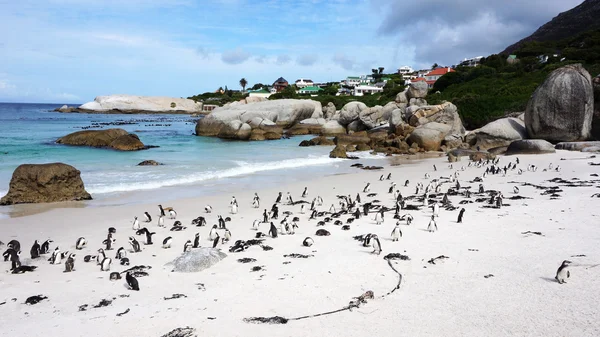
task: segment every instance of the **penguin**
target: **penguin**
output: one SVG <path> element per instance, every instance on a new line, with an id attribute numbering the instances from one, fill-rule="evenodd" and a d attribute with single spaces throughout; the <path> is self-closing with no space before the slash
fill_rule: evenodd
<path id="1" fill-rule="evenodd" d="M 323 204 L 323 200 L 321 196 L 317 196 L 317 206 L 322 206 Z"/>
<path id="2" fill-rule="evenodd" d="M 213 225 L 209 233 L 208 239 L 212 241 L 213 240 L 214 240 L 217 235 L 218 237 L 217 230 L 217 225 Z"/>
<path id="3" fill-rule="evenodd" d="M 269 221 L 269 216 L 267 210 L 268 209 L 264 209 L 263 216 L 263 223 L 268 223 Z"/>
<path id="4" fill-rule="evenodd" d="M 434 171 L 437 171 L 437 168 L 435 164 L 433 165 Z"/>
<path id="5" fill-rule="evenodd" d="M 14 250 L 18 253 L 21 251 L 20 248 L 20 242 L 16 240 L 12 240 L 8 242 L 7 246 L 8 248 L 12 248 Z"/>
<path id="6" fill-rule="evenodd" d="M 101 248 L 99 249 L 98 250 L 98 255 L 96 257 L 96 261 L 97 265 L 101 265 L 103 260 L 106 258 L 105 251 Z"/>
<path id="7" fill-rule="evenodd" d="M 370 239 L 373 241 L 373 246 L 374 250 L 372 253 L 379 255 L 382 251 L 381 243 L 380 242 L 378 236 L 373 234 Z"/>
<path id="8" fill-rule="evenodd" d="M 286 198 L 287 204 L 291 205 L 293 204 L 293 200 L 291 195 L 290 192 L 288 192 Z"/>
<path id="9" fill-rule="evenodd" d="M 306 205 L 304 204 L 302 204 L 300 209 L 300 213 L 303 214 L 305 214 L 306 209 Z"/>
<path id="10" fill-rule="evenodd" d="M 407 225 L 409 225 L 411 224 L 413 220 L 413 216 L 410 214 L 404 214 L 401 218 L 400 216 L 400 220 L 405 220 Z"/>
<path id="11" fill-rule="evenodd" d="M 278 236 L 278 232 L 276 226 L 275 226 L 272 221 L 270 224 L 270 229 L 268 233 L 273 238 L 277 238 Z"/>
<path id="12" fill-rule="evenodd" d="M 12 248 L 8 248 L 3 254 L 4 260 L 7 261 L 10 259 L 11 263 L 11 271 L 13 271 L 18 268 L 21 267 L 21 264 L 19 256 L 19 252 L 16 251 Z"/>
<path id="13" fill-rule="evenodd" d="M 435 219 L 435 217 L 436 216 L 432 215 L 431 219 L 428 225 L 427 229 L 429 232 L 433 232 L 434 231 L 433 229 L 434 227 L 436 232 L 438 229 Z"/>
<path id="14" fill-rule="evenodd" d="M 59 264 L 61 263 L 62 255 L 60 252 L 59 246 L 58 248 L 57 246 L 49 259 L 49 260 L 51 264 Z"/>
<path id="15" fill-rule="evenodd" d="M 252 206 L 255 208 L 259 208 L 260 206 L 260 201 L 258 199 L 254 199 L 252 203 Z"/>
<path id="16" fill-rule="evenodd" d="M 133 251 L 134 252 L 136 253 L 141 251 L 141 248 L 139 242 L 133 237 L 129 237 L 129 242 L 132 247 Z"/>
<path id="17" fill-rule="evenodd" d="M 232 235 L 229 229 L 225 229 L 224 238 L 224 242 L 226 242 L 230 241 L 230 240 L 232 236 Z"/>
<path id="18" fill-rule="evenodd" d="M 76 242 L 76 249 L 79 250 L 84 249 L 82 248 L 86 247 L 87 243 L 86 239 L 84 237 L 80 237 Z"/>
<path id="19" fill-rule="evenodd" d="M 306 198 L 308 196 L 307 187 L 305 187 L 301 197 L 304 198 Z"/>
<path id="20" fill-rule="evenodd" d="M 145 227 L 136 232 L 136 235 L 145 235 L 146 239 L 145 245 L 151 245 L 153 244 L 152 239 L 152 235 L 156 234 L 155 232 L 151 232 Z"/>
<path id="21" fill-rule="evenodd" d="M 137 279 L 128 272 L 126 274 L 126 281 L 128 286 L 130 290 L 137 291 L 139 291 L 139 283 L 138 283 Z"/>
<path id="22" fill-rule="evenodd" d="M 130 260 L 128 258 L 124 257 L 125 258 L 120 259 L 120 264 L 123 265 L 128 265 L 126 266 L 130 265 Z"/>
<path id="23" fill-rule="evenodd" d="M 217 246 L 219 242 L 220 236 L 218 234 L 217 232 L 217 234 L 214 240 L 213 239 L 213 244 L 212 248 L 215 249 Z"/>
<path id="24" fill-rule="evenodd" d="M 206 206 L 205 207 L 205 212 L 208 213 L 212 213 L 212 206 L 208 205 Z"/>
<path id="25" fill-rule="evenodd" d="M 386 180 L 391 180 L 391 175 L 393 174 L 389 173 L 386 178 Z"/>
<path id="26" fill-rule="evenodd" d="M 379 181 L 384 181 L 384 175 L 381 175 L 379 179 Z"/>
<path id="27" fill-rule="evenodd" d="M 31 259 L 35 259 L 40 257 L 40 246 L 37 240 L 35 240 L 30 250 Z"/>
<path id="28" fill-rule="evenodd" d="M 193 245 L 191 241 L 192 240 L 187 240 L 184 245 L 183 252 L 185 253 L 191 251 Z"/>
<path id="29" fill-rule="evenodd" d="M 231 206 L 231 214 L 237 214 L 238 210 L 238 207 L 237 202 L 233 204 L 231 204 L 230 208 Z"/>
<path id="30" fill-rule="evenodd" d="M 433 214 L 435 217 L 439 217 L 439 213 L 440 209 L 439 205 L 436 201 L 436 203 L 434 203 L 433 208 Z"/>
<path id="31" fill-rule="evenodd" d="M 570 276 L 570 272 L 568 268 L 571 261 L 565 260 L 564 260 L 561 265 L 557 270 L 555 278 L 558 282 L 560 284 L 566 283 L 566 279 L 571 277 Z"/>
<path id="32" fill-rule="evenodd" d="M 120 273 L 116 272 L 112 272 L 112 274 L 111 272 L 109 278 L 112 282 L 113 281 L 121 279 Z"/>
<path id="33" fill-rule="evenodd" d="M 150 223 L 152 220 L 152 218 L 148 212 L 144 212 L 145 221 L 146 223 Z"/>
<path id="34" fill-rule="evenodd" d="M 371 237 L 375 234 L 368 233 L 370 234 L 366 234 L 363 238 L 362 245 L 364 247 L 370 247 L 370 243 Z"/>
<path id="35" fill-rule="evenodd" d="M 63 272 L 70 272 L 74 271 L 75 258 L 75 254 L 73 253 L 71 253 L 67 259 L 65 263 L 65 271 Z"/>
<path id="36" fill-rule="evenodd" d="M 391 233 L 392 242 L 393 241 L 398 241 L 400 236 L 401 237 L 402 237 L 402 233 L 398 222 Z"/>
<path id="37" fill-rule="evenodd" d="M 261 222 L 262 221 L 258 220 L 259 219 L 253 221 L 252 227 L 254 230 L 258 230 L 260 226 Z"/>
<path id="38" fill-rule="evenodd" d="M 370 183 L 366 183 L 368 184 L 364 187 L 363 192 L 363 193 L 367 193 L 370 192 Z"/>
<path id="39" fill-rule="evenodd" d="M 519 194 L 519 188 L 516 186 L 514 186 L 513 189 L 514 194 Z"/>
<path id="40" fill-rule="evenodd" d="M 169 212 L 169 218 L 172 219 L 176 219 L 177 215 L 176 211 L 173 209 L 172 208 Z"/>
<path id="41" fill-rule="evenodd" d="M 171 248 L 172 242 L 173 240 L 171 236 L 168 236 L 168 237 L 164 239 L 162 243 L 162 247 L 165 249 Z"/>
<path id="42" fill-rule="evenodd" d="M 465 213 L 465 209 L 463 208 L 462 207 L 459 214 L 458 212 L 458 220 L 456 220 L 456 223 L 462 223 L 463 217 L 463 216 Z"/>
<path id="43" fill-rule="evenodd" d="M 158 205 L 160 212 L 160 216 L 163 216 L 164 218 L 165 214 L 166 216 L 165 211 L 162 205 Z"/>
<path id="44" fill-rule="evenodd" d="M 40 252 L 41 255 L 46 254 L 49 252 L 49 244 L 53 242 L 52 240 L 47 240 L 41 245 Z"/>
<path id="45" fill-rule="evenodd" d="M 133 218 L 135 219 L 134 220 L 132 225 L 132 229 L 137 231 L 138 230 L 140 229 L 139 221 L 137 216 Z"/>
<path id="46" fill-rule="evenodd" d="M 157 226 L 160 227 L 164 227 L 164 216 L 162 215 L 160 215 L 158 219 L 158 221 Z"/>
<path id="47" fill-rule="evenodd" d="M 112 250 L 112 245 L 115 241 L 112 237 L 112 233 L 109 232 L 107 235 L 107 240 L 106 238 L 103 242 L 104 245 L 105 243 L 105 250 Z"/>
<path id="48" fill-rule="evenodd" d="M 194 235 L 194 243 L 192 244 L 192 248 L 200 248 L 200 233 L 196 233 L 196 235 Z"/>
<path id="49" fill-rule="evenodd" d="M 306 237 L 303 241 L 303 246 L 307 247 L 311 247 L 314 243 L 314 240 L 310 237 Z"/>
<path id="50" fill-rule="evenodd" d="M 127 254 L 125 249 L 123 248 L 125 247 L 120 247 L 117 251 L 115 257 L 115 258 L 120 260 L 126 257 Z"/>
<path id="51" fill-rule="evenodd" d="M 375 218 L 376 219 L 374 219 L 377 225 L 382 225 L 380 224 L 384 222 L 384 211 L 382 208 L 377 214 L 376 212 Z"/>
<path id="52" fill-rule="evenodd" d="M 425 177 L 424 175 L 425 179 L 429 179 L 430 178 L 430 174 L 429 173 L 425 173 Z"/>
<path id="53" fill-rule="evenodd" d="M 282 196 L 282 192 L 278 192 L 278 195 L 275 202 L 276 204 L 281 202 Z"/>

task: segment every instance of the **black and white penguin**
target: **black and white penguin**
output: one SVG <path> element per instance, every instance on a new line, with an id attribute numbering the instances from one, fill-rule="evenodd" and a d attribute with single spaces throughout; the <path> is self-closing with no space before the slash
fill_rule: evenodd
<path id="1" fill-rule="evenodd" d="M 382 251 L 382 249 L 380 241 L 378 237 L 379 236 L 372 234 L 370 240 L 372 241 L 372 245 L 374 249 L 374 250 L 372 253 L 379 255 Z"/>
<path id="2" fill-rule="evenodd" d="M 98 254 L 96 256 L 96 261 L 97 265 L 101 265 L 103 260 L 106 258 L 105 251 L 101 248 L 99 249 L 98 250 Z"/>
<path id="3" fill-rule="evenodd" d="M 391 233 L 391 237 L 392 241 L 398 241 L 400 236 L 401 238 L 402 236 L 402 232 L 398 223 L 397 223 L 394 228 L 392 232 Z"/>
<path id="4" fill-rule="evenodd" d="M 15 251 L 13 248 L 9 248 L 3 253 L 4 261 L 6 261 L 10 260 L 11 262 L 11 271 L 13 271 L 21 266 L 19 255 L 20 252 Z"/>
<path id="5" fill-rule="evenodd" d="M 137 291 L 139 291 L 139 284 L 136 278 L 128 272 L 126 274 L 126 281 L 128 286 L 130 290 Z"/>
<path id="6" fill-rule="evenodd" d="M 213 225 L 209 233 L 208 239 L 212 241 L 213 240 L 214 240 L 217 235 L 218 237 L 217 229 L 217 225 Z"/>
<path id="7" fill-rule="evenodd" d="M 558 282 L 560 284 L 566 283 L 566 279 L 570 277 L 570 272 L 568 268 L 571 261 L 565 260 L 564 260 L 561 265 L 557 270 L 555 278 Z"/>
<path id="8" fill-rule="evenodd" d="M 112 259 L 110 257 L 106 257 L 106 255 L 100 264 L 100 271 L 110 271 L 110 264 L 112 263 Z"/>
<path id="9" fill-rule="evenodd" d="M 51 264 L 59 264 L 61 263 L 62 255 L 60 251 L 59 247 L 56 247 L 54 251 L 48 261 L 50 261 Z"/>
<path id="10" fill-rule="evenodd" d="M 164 218 L 165 214 L 166 216 L 165 211 L 162 205 L 158 205 L 160 212 L 160 216 L 163 216 Z"/>
<path id="11" fill-rule="evenodd" d="M 133 218 L 133 225 L 132 223 L 131 227 L 134 231 L 138 231 L 136 230 L 140 229 L 140 221 L 139 221 L 137 216 Z"/>
<path id="12" fill-rule="evenodd" d="M 304 198 L 308 197 L 307 187 L 305 187 L 303 192 L 302 194 L 302 198 Z"/>
<path id="13" fill-rule="evenodd" d="M 220 237 L 218 234 L 218 232 L 214 240 L 213 241 L 213 245 L 212 247 L 213 249 L 217 247 L 218 243 L 219 243 Z"/>
<path id="14" fill-rule="evenodd" d="M 141 251 L 141 247 L 138 241 L 133 237 L 129 237 L 129 242 L 132 247 L 133 251 L 134 252 L 136 253 Z"/>
<path id="15" fill-rule="evenodd" d="M 229 229 L 226 228 L 225 230 L 224 237 L 224 242 L 227 242 L 231 240 L 232 235 Z"/>
<path id="16" fill-rule="evenodd" d="M 519 194 L 519 188 L 516 186 L 514 186 L 513 189 L 514 194 Z"/>
<path id="17" fill-rule="evenodd" d="M 317 201 L 316 199 L 317 205 L 318 206 L 322 206 L 323 204 L 323 200 L 321 196 L 317 196 Z"/>
<path id="18" fill-rule="evenodd" d="M 145 235 L 146 239 L 145 245 L 151 245 L 153 244 L 152 239 L 152 235 L 156 234 L 155 232 L 151 232 L 145 227 L 136 232 L 136 235 Z"/>
<path id="19" fill-rule="evenodd" d="M 292 204 L 294 203 L 291 195 L 290 192 L 287 192 L 286 199 L 287 204 L 291 205 Z"/>
<path id="20" fill-rule="evenodd" d="M 314 240 L 310 237 L 306 237 L 303 241 L 303 246 L 307 247 L 311 247 L 314 243 Z"/>
<path id="21" fill-rule="evenodd" d="M 386 178 L 386 180 L 391 180 L 391 178 L 392 174 L 390 173 L 389 173 Z"/>
<path id="22" fill-rule="evenodd" d="M 379 181 L 383 181 L 384 179 L 384 175 L 381 175 L 379 179 Z"/>
<path id="23" fill-rule="evenodd" d="M 49 244 L 53 242 L 52 240 L 47 240 L 41 245 L 40 252 L 41 255 L 49 253 Z"/>
<path id="24" fill-rule="evenodd" d="M 19 253 L 21 251 L 20 248 L 20 242 L 16 240 L 12 240 L 7 243 L 7 248 L 11 248 L 17 252 Z"/>
<path id="25" fill-rule="evenodd" d="M 465 212 L 465 208 L 462 208 L 459 213 L 457 223 L 462 223 L 463 217 Z"/>
<path id="26" fill-rule="evenodd" d="M 85 255 L 84 258 L 84 262 L 88 263 L 92 261 L 92 259 L 96 259 L 96 256 L 89 255 Z"/>
<path id="27" fill-rule="evenodd" d="M 363 192 L 363 193 L 367 193 L 370 192 L 370 183 L 366 183 L 368 184 L 364 187 Z"/>
<path id="28" fill-rule="evenodd" d="M 152 218 L 148 212 L 144 212 L 145 221 L 146 223 L 150 223 L 152 220 Z"/>
<path id="29" fill-rule="evenodd" d="M 218 215 L 218 227 L 219 229 L 223 229 L 226 228 L 226 224 L 224 219 L 223 219 L 221 215 Z"/>
<path id="30" fill-rule="evenodd" d="M 413 220 L 414 219 L 412 215 L 407 213 L 402 216 L 401 216 L 399 220 L 405 220 L 407 225 L 411 225 L 411 224 Z"/>
<path id="31" fill-rule="evenodd" d="M 230 205 L 231 211 L 230 209 L 231 213 L 232 214 L 237 214 L 238 212 L 238 206 L 237 202 L 232 204 Z"/>
<path id="32" fill-rule="evenodd" d="M 274 225 L 272 221 L 270 224 L 270 229 L 268 233 L 272 238 L 277 238 L 278 236 L 278 231 L 275 225 Z"/>
<path id="33" fill-rule="evenodd" d="M 76 254 L 72 253 L 68 256 L 68 257 L 65 263 L 65 271 L 63 272 L 70 272 L 74 271 L 75 259 Z"/>
<path id="34" fill-rule="evenodd" d="M 377 225 L 381 225 L 384 221 L 384 212 L 383 208 L 378 212 L 377 212 L 374 219 Z"/>
<path id="35" fill-rule="evenodd" d="M 252 203 L 254 208 L 259 208 L 260 206 L 260 199 L 257 193 L 255 192 L 253 199 L 253 203 Z"/>
<path id="36" fill-rule="evenodd" d="M 278 195 L 276 199 L 275 203 L 281 203 L 282 196 L 282 192 L 278 192 Z"/>
<path id="37" fill-rule="evenodd" d="M 86 247 L 87 246 L 87 242 L 85 238 L 83 237 L 81 237 L 77 239 L 76 244 L 76 249 L 79 250 L 80 250 Z"/>
<path id="38" fill-rule="evenodd" d="M 431 219 L 428 225 L 427 229 L 429 232 L 433 232 L 434 230 L 433 231 L 434 227 L 436 232 L 438 229 L 437 224 L 435 220 L 435 216 L 433 214 L 431 218 Z"/>
<path id="39" fill-rule="evenodd" d="M 123 257 L 125 258 L 120 259 L 120 264 L 123 265 L 128 265 L 126 266 L 130 265 L 130 261 L 129 258 Z"/>
<path id="40" fill-rule="evenodd" d="M 169 212 L 169 218 L 172 219 L 176 219 L 177 215 L 177 212 L 173 209 L 172 208 Z"/>
<path id="41" fill-rule="evenodd" d="M 201 238 L 199 233 L 196 233 L 194 238 L 193 247 L 191 248 L 200 248 L 200 242 Z"/>
<path id="42" fill-rule="evenodd" d="M 37 240 L 35 240 L 30 250 L 31 259 L 35 259 L 40 257 L 40 246 Z"/>
<path id="43" fill-rule="evenodd" d="M 163 227 L 165 226 L 164 223 L 164 216 L 162 215 L 161 214 L 158 218 L 157 226 L 159 227 Z"/>
<path id="44" fill-rule="evenodd" d="M 172 242 L 173 242 L 173 238 L 170 236 L 169 236 L 165 238 L 162 243 L 162 248 L 166 249 L 171 248 Z"/>
<path id="45" fill-rule="evenodd" d="M 433 165 L 434 171 L 437 171 L 437 168 L 435 164 Z"/>
<path id="46" fill-rule="evenodd" d="M 127 254 L 125 249 L 123 248 L 125 247 L 120 247 L 117 251 L 115 257 L 116 259 L 120 260 L 126 257 Z"/>
<path id="47" fill-rule="evenodd" d="M 112 245 L 114 244 L 115 240 L 112 236 L 112 233 L 109 232 L 107 235 L 107 239 L 104 240 L 103 243 L 105 246 L 105 250 L 112 250 Z"/>
<path id="48" fill-rule="evenodd" d="M 191 240 L 187 240 L 184 245 L 183 252 L 185 253 L 191 251 L 191 250 L 193 246 L 192 242 Z"/>
<path id="49" fill-rule="evenodd" d="M 208 205 L 206 206 L 205 207 L 205 212 L 208 213 L 212 213 L 212 206 Z"/>
<path id="50" fill-rule="evenodd" d="M 118 280 L 122 278 L 121 277 L 120 273 L 116 272 L 111 272 L 113 273 L 110 273 L 109 279 L 112 281 Z"/>
<path id="51" fill-rule="evenodd" d="M 433 206 L 433 216 L 438 217 L 439 217 L 439 212 L 440 210 L 439 203 L 435 202 Z"/>
<path id="52" fill-rule="evenodd" d="M 430 174 L 429 173 L 425 173 L 424 177 L 425 179 L 429 179 L 430 178 Z"/>

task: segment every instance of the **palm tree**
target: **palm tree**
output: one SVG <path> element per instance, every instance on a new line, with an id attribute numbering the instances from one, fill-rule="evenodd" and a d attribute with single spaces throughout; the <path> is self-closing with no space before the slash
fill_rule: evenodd
<path id="1" fill-rule="evenodd" d="M 245 90 L 245 88 L 248 83 L 246 79 L 244 78 L 243 78 L 239 81 L 240 87 L 241 85 L 243 90 L 242 91 L 243 93 Z"/>

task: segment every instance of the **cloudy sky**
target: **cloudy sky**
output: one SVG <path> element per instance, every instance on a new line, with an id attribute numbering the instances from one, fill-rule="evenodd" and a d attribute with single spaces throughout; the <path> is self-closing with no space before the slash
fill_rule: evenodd
<path id="1" fill-rule="evenodd" d="M 184 97 L 226 86 L 239 89 L 239 79 L 245 77 L 249 83 L 271 83 L 280 76 L 292 81 L 302 77 L 320 81 L 336 81 L 351 75 L 366 73 L 380 65 L 390 71 L 404 65 L 427 69 L 433 63 L 452 65 L 467 57 L 484 56 L 497 52 L 529 34 L 556 15 L 579 4 L 583 0 L 421 0 L 417 1 L 377 0 L 110 0 L 0 0 L 0 102 L 38 102 L 81 103 L 92 100 L 95 96 L 119 93 Z"/>

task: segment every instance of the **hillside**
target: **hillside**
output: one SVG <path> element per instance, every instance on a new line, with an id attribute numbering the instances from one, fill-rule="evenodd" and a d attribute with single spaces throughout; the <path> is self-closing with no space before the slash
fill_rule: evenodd
<path id="1" fill-rule="evenodd" d="M 600 17 L 600 0 L 587 0 L 578 6 L 570 10 L 560 14 L 549 22 L 542 26 L 531 35 L 508 47 L 499 54 L 512 54 L 527 42 L 544 42 L 560 40 L 575 36 L 584 32 L 595 29 L 600 29 L 600 20 L 597 19 Z"/>

